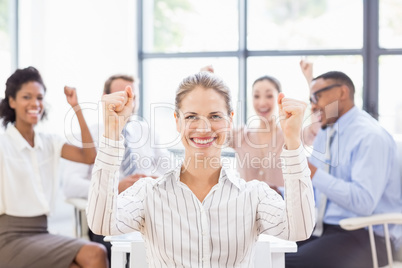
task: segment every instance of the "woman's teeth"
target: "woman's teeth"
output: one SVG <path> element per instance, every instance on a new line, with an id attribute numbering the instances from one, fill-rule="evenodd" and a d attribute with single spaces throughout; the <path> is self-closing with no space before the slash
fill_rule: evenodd
<path id="1" fill-rule="evenodd" d="M 198 144 L 204 144 L 211 143 L 214 139 L 215 138 L 203 139 L 193 138 L 193 141 Z"/>
<path id="2" fill-rule="evenodd" d="M 39 110 L 28 110 L 28 113 L 31 114 L 39 114 Z"/>

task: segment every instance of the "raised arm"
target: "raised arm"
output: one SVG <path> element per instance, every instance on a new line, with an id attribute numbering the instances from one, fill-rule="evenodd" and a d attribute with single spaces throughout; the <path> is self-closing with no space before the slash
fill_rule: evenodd
<path id="1" fill-rule="evenodd" d="M 313 63 L 309 61 L 305 60 L 307 59 L 302 59 L 300 62 L 300 67 L 303 74 L 309 86 L 313 79 Z"/>
<path id="2" fill-rule="evenodd" d="M 90 132 L 83 115 L 82 110 L 78 102 L 77 94 L 75 88 L 65 86 L 64 91 L 68 102 L 74 110 L 78 120 L 81 131 L 81 135 L 83 147 L 82 148 L 68 144 L 64 144 L 62 151 L 62 157 L 69 160 L 82 163 L 91 164 L 94 162 L 96 155 L 96 149 Z"/>
<path id="3" fill-rule="evenodd" d="M 141 212 L 141 209 L 134 209 L 131 214 L 123 209 L 117 209 L 119 203 L 123 208 L 128 203 L 141 205 L 143 203 L 134 201 L 139 195 L 130 196 L 117 198 L 119 190 L 118 187 L 119 170 L 122 158 L 124 154 L 124 139 L 121 134 L 125 124 L 128 120 L 132 113 L 134 105 L 134 99 L 131 87 L 128 86 L 124 91 L 117 92 L 103 96 L 102 100 L 104 116 L 104 134 L 99 143 L 99 148 L 92 173 L 91 185 L 89 190 L 87 212 L 88 225 L 93 232 L 97 234 L 108 235 L 134 231 L 140 228 L 141 215 L 135 214 Z"/>
<path id="4" fill-rule="evenodd" d="M 320 126 L 319 118 L 319 114 L 317 114 L 315 110 L 311 110 L 310 120 L 311 119 L 310 125 L 306 126 L 303 130 L 303 143 L 308 146 L 312 146 L 312 145 L 317 134 L 319 130 Z M 310 85 L 313 79 L 313 63 L 303 58 L 300 62 L 300 66 L 302 73 L 306 80 L 308 85 L 307 89 L 307 94 L 309 94 L 310 90 Z"/>
<path id="5" fill-rule="evenodd" d="M 284 228 L 288 230 L 282 234 L 283 238 L 291 240 L 303 240 L 309 238 L 314 228 L 314 202 L 313 189 L 310 177 L 310 171 L 308 167 L 307 160 L 301 144 L 301 132 L 304 113 L 307 105 L 303 102 L 297 100 L 286 98 L 281 92 L 278 98 L 280 121 L 285 141 L 285 147 L 282 152 L 281 156 L 285 190 L 285 212 L 284 216 L 285 224 Z"/>

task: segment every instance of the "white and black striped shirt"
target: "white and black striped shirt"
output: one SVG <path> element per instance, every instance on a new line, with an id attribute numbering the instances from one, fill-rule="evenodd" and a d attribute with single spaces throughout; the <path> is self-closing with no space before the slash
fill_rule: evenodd
<path id="1" fill-rule="evenodd" d="M 290 151 L 284 149 L 282 153 L 284 164 L 283 172 L 285 183 L 285 201 L 264 182 L 256 181 L 247 182 L 237 176 L 235 171 L 222 168 L 218 184 L 213 187 L 202 203 L 197 198 L 187 186 L 180 181 L 180 166 L 156 180 L 149 178 L 142 179 L 118 196 L 117 194 L 118 174 L 120 163 L 119 155 L 124 151 L 123 141 L 117 141 L 114 146 L 101 146 L 94 166 L 87 210 L 88 222 L 91 229 L 96 233 L 106 235 L 114 235 L 136 231 L 140 231 L 145 239 L 149 267 L 253 267 L 254 247 L 259 234 L 263 233 L 291 240 L 304 240 L 310 236 L 314 226 L 314 203 L 310 172 L 302 148 Z M 109 144 L 114 141 L 102 139 Z"/>

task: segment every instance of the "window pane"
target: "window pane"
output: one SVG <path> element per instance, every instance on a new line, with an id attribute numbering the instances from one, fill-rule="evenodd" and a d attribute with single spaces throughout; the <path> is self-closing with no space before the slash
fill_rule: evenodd
<path id="1" fill-rule="evenodd" d="M 286 96 L 309 102 L 309 88 L 307 82 L 302 73 L 299 65 L 300 57 L 251 57 L 248 61 L 247 94 L 247 119 L 256 114 L 253 107 L 252 92 L 252 83 L 258 78 L 264 75 L 269 75 L 278 79 L 282 85 L 282 89 Z M 355 103 L 358 107 L 362 108 L 362 97 L 363 75 L 362 58 L 359 56 L 319 56 L 307 58 L 313 63 L 313 75 L 314 77 L 329 71 L 342 71 L 350 77 L 354 83 L 356 91 L 355 96 Z M 305 124 L 309 124 L 310 113 L 310 109 L 308 108 L 305 115 L 306 119 Z"/>
<path id="2" fill-rule="evenodd" d="M 400 69 L 396 66 L 402 66 L 402 56 L 381 56 L 379 59 L 379 121 L 390 133 L 395 134 L 402 135 L 402 99 L 398 96 L 400 96 L 399 91 L 401 90 L 400 86 L 400 78 L 401 74 Z"/>
<path id="3" fill-rule="evenodd" d="M 402 1 L 398 0 L 380 0 L 379 20 L 379 24 L 380 46 L 386 48 L 402 48 Z"/>
<path id="4" fill-rule="evenodd" d="M 176 129 L 175 121 L 173 116 L 174 110 L 175 93 L 180 82 L 187 76 L 199 71 L 201 67 L 212 64 L 216 74 L 220 76 L 227 84 L 231 90 L 235 115 L 237 109 L 236 102 L 238 94 L 238 62 L 236 58 L 188 58 L 184 59 L 152 59 L 144 61 L 144 76 L 142 84 L 146 87 L 143 90 L 143 112 L 144 118 L 148 123 L 158 134 L 162 144 L 164 144 L 168 147 L 182 147 L 181 143 L 179 139 L 179 135 Z"/>
<path id="5" fill-rule="evenodd" d="M 238 49 L 238 1 L 230 0 L 205 0 L 201 1 L 197 0 L 143 0 L 144 17 L 143 32 L 143 44 L 145 52 L 182 52 L 205 51 L 233 51 Z"/>
<path id="6" fill-rule="evenodd" d="M 10 28 L 11 30 L 10 20 L 11 16 L 10 15 L 11 10 L 9 5 L 10 5 L 9 1 L 5 0 L 0 0 L 0 79 L 1 85 L 4 85 L 7 79 L 11 73 L 12 63 L 11 39 L 11 35 Z M 4 98 L 4 89 L 3 86 L 0 94 L 0 98 Z"/>
<path id="7" fill-rule="evenodd" d="M 323 49 L 362 48 L 363 18 L 363 1 L 359 0 L 301 0 L 297 1 L 287 0 L 250 0 L 248 7 L 248 48 L 251 50 L 273 50 L 277 49 L 281 50 L 300 49 Z"/>

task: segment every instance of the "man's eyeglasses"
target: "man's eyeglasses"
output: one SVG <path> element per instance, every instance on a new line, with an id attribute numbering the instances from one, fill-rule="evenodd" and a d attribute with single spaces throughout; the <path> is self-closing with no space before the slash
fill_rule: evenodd
<path id="1" fill-rule="evenodd" d="M 317 95 L 322 92 L 329 90 L 336 87 L 343 86 L 340 84 L 334 84 L 329 86 L 328 86 L 318 90 L 315 92 L 311 94 L 310 98 L 310 102 L 314 104 L 317 104 L 318 100 L 318 99 Z"/>

